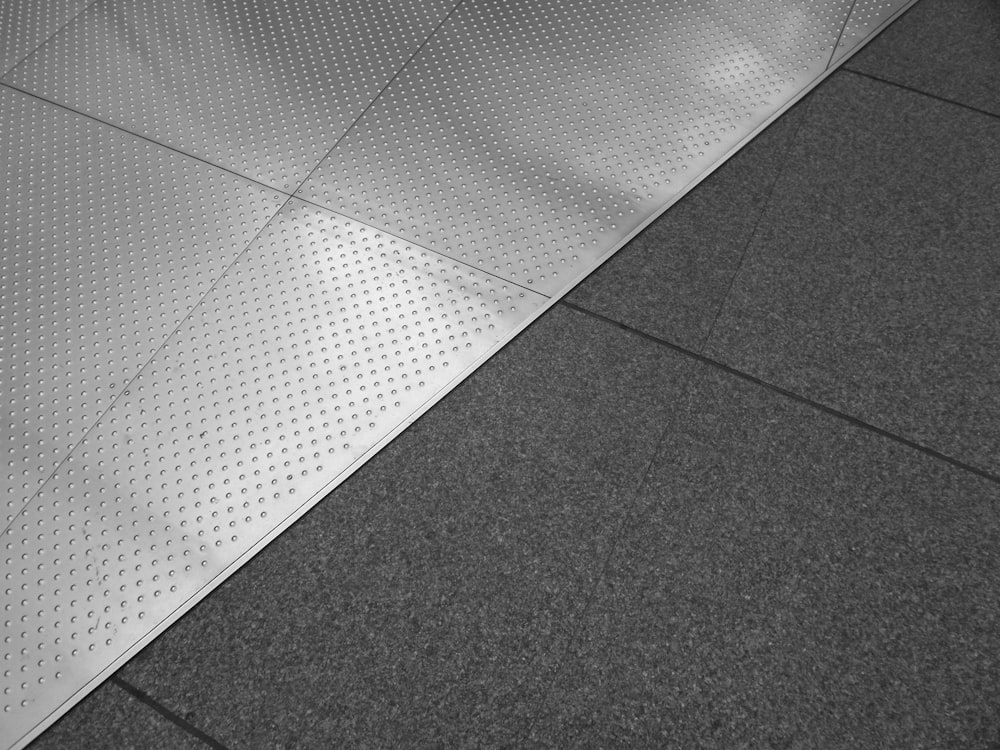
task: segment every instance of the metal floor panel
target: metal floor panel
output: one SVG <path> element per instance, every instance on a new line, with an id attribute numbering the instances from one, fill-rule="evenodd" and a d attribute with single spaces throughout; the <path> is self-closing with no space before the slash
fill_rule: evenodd
<path id="1" fill-rule="evenodd" d="M 0 76 L 6 72 L 87 7 L 92 0 L 0 0 Z"/>
<path id="2" fill-rule="evenodd" d="M 7 737 L 21 737 L 158 629 L 181 606 L 190 607 L 206 588 L 303 511 L 311 499 L 406 423 L 406 419 L 509 337 L 546 298 L 294 199 L 239 259 L 110 409 L 5 535 L 4 664 L 21 663 L 21 675 L 7 668 L 3 700 Z"/>
<path id="3" fill-rule="evenodd" d="M 251 0 L 174 0 L 136 3 L 132 0 L 99 0 L 2 80 L 16 86 L 285 191 L 293 191 L 447 14 L 457 0 L 350 0 L 331 3 L 302 0 L 262 3 Z"/>
<path id="4" fill-rule="evenodd" d="M 119 393 L 286 199 L 279 193 L 76 114 L 0 85 L 0 155 L 3 216 L 0 226 L 0 375 L 5 385 L 0 437 L 3 458 L 2 493 L 5 527 Z"/>
<path id="5" fill-rule="evenodd" d="M 467 0 L 306 182 L 300 195 L 550 295 L 588 271 L 738 141 L 746 137 L 827 67 L 852 0 L 821 3 L 765 0 L 744 3 L 637 0 L 609 4 L 602 0 Z"/>
<path id="6" fill-rule="evenodd" d="M 184 0 L 155 4 L 100 0 L 15 69 L 9 81 L 152 139 L 146 140 L 0 85 L 0 140 L 4 162 L 0 371 L 11 385 L 4 415 L 6 529 L 3 536 L 1 747 L 27 743 L 284 529 L 531 320 L 829 71 L 835 48 L 849 54 L 910 0 L 753 3 L 565 0 L 465 0 L 459 6 L 382 1 L 377 4 Z M 285 195 L 159 145 L 154 140 L 284 189 Z"/>

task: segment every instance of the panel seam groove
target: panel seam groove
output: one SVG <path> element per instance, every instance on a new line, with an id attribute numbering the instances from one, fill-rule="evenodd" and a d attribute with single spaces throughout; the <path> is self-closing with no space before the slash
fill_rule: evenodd
<path id="1" fill-rule="evenodd" d="M 130 393 L 132 386 L 173 337 L 191 317 L 207 297 L 212 293 L 219 283 L 233 267 L 248 251 L 292 199 L 292 196 L 286 196 L 285 200 L 265 223 L 244 248 L 227 266 L 186 314 L 138 369 L 135 374 L 118 392 L 105 410 L 101 412 L 77 442 L 70 448 L 48 476 L 41 482 L 32 495 L 21 507 L 4 529 L 0 536 L 9 532 L 17 520 L 33 502 L 87 438 L 98 426 L 106 415 L 112 411 L 119 400 Z"/>
<path id="2" fill-rule="evenodd" d="M 852 0 L 852 2 L 840 31 L 834 44 L 831 51 L 830 57 L 825 69 L 829 70 L 833 64 L 841 41 L 844 33 L 853 13 L 857 3 L 857 0 Z"/>
<path id="3" fill-rule="evenodd" d="M 99 1 L 93 0 L 82 8 L 51 34 L 8 68 L 0 73 L 0 76 L 5 76 L 12 72 L 36 53 L 51 40 L 65 29 Z"/>
<path id="4" fill-rule="evenodd" d="M 297 194 L 322 164 L 333 152 L 387 90 L 398 78 L 406 68 L 427 45 L 434 36 L 452 16 L 465 0 L 459 0 L 432 30 L 405 62 L 401 65 L 386 83 L 338 138 L 333 145 L 306 175 L 293 192 L 293 195 Z"/>
<path id="5" fill-rule="evenodd" d="M 297 194 L 307 180 L 332 151 L 328 152 L 292 193 L 273 186 L 170 145 L 101 119 L 62 103 L 56 102 L 7 82 L 0 79 L 0 86 L 33 98 L 46 104 L 57 107 L 94 122 L 111 128 L 128 136 L 148 142 L 184 157 L 188 158 L 286 197 L 294 199 L 348 220 L 355 222 L 392 237 L 409 245 L 413 245 L 451 262 L 455 262 L 478 272 L 533 293 L 548 298 L 552 296 L 485 269 L 476 267 L 466 262 L 417 242 L 353 215 L 326 206 Z"/>
<path id="6" fill-rule="evenodd" d="M 389 236 L 408 245 L 418 247 L 449 262 L 458 263 L 474 271 L 491 277 L 506 284 L 510 284 L 524 290 L 548 299 L 553 296 L 519 283 L 509 278 L 491 272 L 483 268 L 479 268 L 445 253 L 431 248 L 358 217 L 344 212 L 335 210 L 317 202 L 292 194 L 292 198 L 313 207 L 333 214 L 346 220 L 358 223 L 375 231 Z"/>
<path id="7" fill-rule="evenodd" d="M 837 61 L 837 48 L 834 48 L 827 70 L 836 70 L 841 68 L 860 51 L 887 29 L 891 25 L 903 15 L 913 8 L 919 0 L 907 0 L 904 4 L 888 17 L 884 19 L 882 23 L 873 29 L 855 46 L 844 51 L 843 55 Z M 846 31 L 846 21 L 844 29 Z"/>
<path id="8" fill-rule="evenodd" d="M 54 101 L 0 79 L 0 85 L 9 89 L 28 96 L 52 106 L 58 107 L 67 111 L 118 131 L 128 136 L 148 142 L 182 156 L 235 176 L 284 196 L 293 196 L 287 191 L 281 190 L 261 181 L 210 161 L 202 157 L 185 151 L 142 134 L 137 133 L 119 125 L 104 120 L 60 102 Z"/>
<path id="9" fill-rule="evenodd" d="M 565 300 L 558 302 L 582 314 L 588 315 L 625 331 L 666 347 L 676 352 L 751 383 L 850 423 L 855 426 L 901 444 L 965 471 L 974 474 L 1000 486 L 1000 476 L 989 471 L 972 465 L 927 446 L 872 424 L 845 412 L 779 386 L 705 355 L 632 327 L 628 325 Z"/>
<path id="10" fill-rule="evenodd" d="M 143 691 L 115 674 L 108 680 L 137 700 L 155 711 L 184 731 L 215 750 L 228 750 L 226 746 L 186 720 L 161 704 Z"/>

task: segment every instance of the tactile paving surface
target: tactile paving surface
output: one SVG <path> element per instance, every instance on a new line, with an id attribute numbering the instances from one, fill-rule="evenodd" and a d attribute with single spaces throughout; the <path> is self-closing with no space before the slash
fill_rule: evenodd
<path id="1" fill-rule="evenodd" d="M 109 411 L 4 537 L 4 662 L 6 687 L 1 709 L 18 737 L 153 630 L 305 506 L 307 502 L 519 326 L 545 298 L 296 200 L 281 211 Z"/>
<path id="2" fill-rule="evenodd" d="M 574 0 L 466 0 L 307 182 L 300 193 L 321 204 L 387 228 L 411 240 L 546 293 L 556 293 L 626 239 L 668 200 L 826 68 L 852 0 L 819 3 L 766 0 L 746 3 Z"/>
<path id="3" fill-rule="evenodd" d="M 343 0 L 336 2 L 297 0 L 264 3 L 253 0 L 168 0 L 161 2 L 99 0 L 4 79 L 9 83 L 283 190 L 294 190 L 447 14 L 457 0 Z"/>
<path id="4" fill-rule="evenodd" d="M 83 10 L 93 0 L 0 0 L 0 76 L 29 54 Z"/>
<path id="5" fill-rule="evenodd" d="M 15 69 L 7 79 L 154 140 L 144 139 L 0 85 L 0 160 L 4 161 L 0 317 L 0 375 L 10 384 L 3 403 L 6 527 L 2 535 L 0 745 L 21 747 L 251 556 L 545 307 L 723 159 L 837 62 L 833 47 L 851 52 L 909 2 L 756 0 L 749 3 L 574 0 L 344 3 L 178 0 L 162 3 L 98 0 Z M 30 51 L 70 6 L 53 4 L 50 19 L 0 30 L 4 42 Z M 295 199 L 198 160 L 210 161 L 290 192 L 317 166 Z"/>
<path id="6" fill-rule="evenodd" d="M 3 521 L 5 527 L 128 382 L 286 199 L 276 192 L 105 125 L 0 85 L 0 193 L 4 212 L 0 221 L 0 380 L 5 385 L 0 410 Z"/>

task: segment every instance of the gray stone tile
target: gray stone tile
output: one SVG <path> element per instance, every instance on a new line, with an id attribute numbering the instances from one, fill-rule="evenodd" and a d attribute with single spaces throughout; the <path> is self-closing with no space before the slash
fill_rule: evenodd
<path id="1" fill-rule="evenodd" d="M 520 336 L 135 659 L 122 672 L 131 682 L 226 744 L 237 746 L 382 746 L 504 742 L 524 727 L 551 667 L 567 641 L 582 602 L 593 587 L 610 542 L 631 509 L 635 490 L 655 450 L 663 419 L 687 384 L 692 364 L 646 339 L 559 307 Z"/>
<path id="2" fill-rule="evenodd" d="M 30 750 L 91 750 L 98 747 L 104 750 L 201 750 L 208 746 L 170 721 L 152 708 L 142 703 L 114 684 L 106 682 L 73 708 L 29 746 Z"/>
<path id="3" fill-rule="evenodd" d="M 808 115 L 705 353 L 728 364 L 991 472 L 1000 471 L 1000 255 L 1000 120 L 849 73 L 838 73 L 813 95 Z"/>
<path id="4" fill-rule="evenodd" d="M 793 107 L 649 226 L 573 290 L 567 297 L 568 301 L 658 337 L 689 348 L 700 349 L 723 302 L 794 135 L 808 106 L 808 99 Z"/>
<path id="5" fill-rule="evenodd" d="M 569 747 L 986 748 L 1000 739 L 1000 485 L 758 386 L 710 371 L 676 408 L 638 503 L 645 510 L 615 550 L 580 631 L 532 730 L 531 745 Z"/>
<path id="6" fill-rule="evenodd" d="M 989 112 L 1000 115 L 1000 15 L 1000 5 L 994 0 L 921 0 L 868 45 L 847 62 L 847 67 Z"/>

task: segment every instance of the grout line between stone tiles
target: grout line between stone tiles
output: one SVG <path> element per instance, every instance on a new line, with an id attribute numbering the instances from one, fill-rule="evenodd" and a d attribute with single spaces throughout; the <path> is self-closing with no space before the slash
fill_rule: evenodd
<path id="1" fill-rule="evenodd" d="M 918 89 L 908 85 L 882 78 L 872 74 L 850 68 L 845 65 L 840 68 L 846 72 L 907 91 L 945 103 L 960 107 L 967 110 L 996 119 L 1000 119 L 1000 113 L 996 113 L 966 104 L 962 102 L 944 97 Z"/>
<path id="2" fill-rule="evenodd" d="M 584 629 L 587 616 L 596 597 L 597 588 L 606 577 L 612 557 L 627 534 L 643 514 L 637 506 L 639 498 L 652 472 L 653 466 L 663 446 L 669 427 L 665 427 L 660 433 L 640 480 L 631 494 L 630 508 L 619 522 L 600 568 L 599 573 L 595 578 L 585 599 L 584 604 L 577 615 L 575 626 L 569 635 L 563 652 L 556 665 L 551 671 L 549 678 L 538 700 L 538 707 L 521 735 L 516 738 L 515 746 L 522 746 L 526 745 L 535 726 L 542 717 L 549 703 L 556 680 L 562 673 L 565 666 L 572 657 L 571 649 L 579 641 Z M 565 305 L 577 309 L 570 302 Z"/>
<path id="3" fill-rule="evenodd" d="M 215 750 L 227 750 L 226 746 L 186 720 L 182 717 L 177 715 L 144 692 L 116 675 L 111 677 L 109 681 L 117 686 L 145 705 L 151 708 L 184 731 Z"/>
<path id="4" fill-rule="evenodd" d="M 0 72 L 0 77 L 8 75 L 32 56 L 57 35 L 98 2 L 98 0 L 92 0 L 53 32 L 7 69 Z"/>
<path id="5" fill-rule="evenodd" d="M 608 317 L 561 299 L 560 304 L 581 313 L 592 317 L 658 344 L 717 369 L 847 422 L 857 427 L 906 446 L 941 461 L 994 483 L 1000 485 L 1000 475 L 972 465 L 934 449 L 879 427 L 847 413 L 769 382 L 700 353 L 637 329 Z"/>
<path id="6" fill-rule="evenodd" d="M 782 154 L 781 163 L 769 188 L 751 232 L 741 254 L 738 264 L 731 277 L 729 284 L 710 325 L 698 349 L 698 353 L 702 354 L 708 345 L 723 311 L 731 295 L 757 233 L 770 204 L 775 189 L 787 166 L 789 154 L 797 139 L 800 132 L 806 121 L 809 103 L 808 97 L 800 102 L 804 107 L 801 119 L 794 131 L 788 138 L 788 142 Z"/>
<path id="7" fill-rule="evenodd" d="M 837 54 L 844 33 L 853 13 L 857 3 L 857 0 L 852 0 L 852 2 L 836 40 L 832 48 L 830 57 L 826 66 L 825 70 L 829 70 L 833 64 Z"/>

